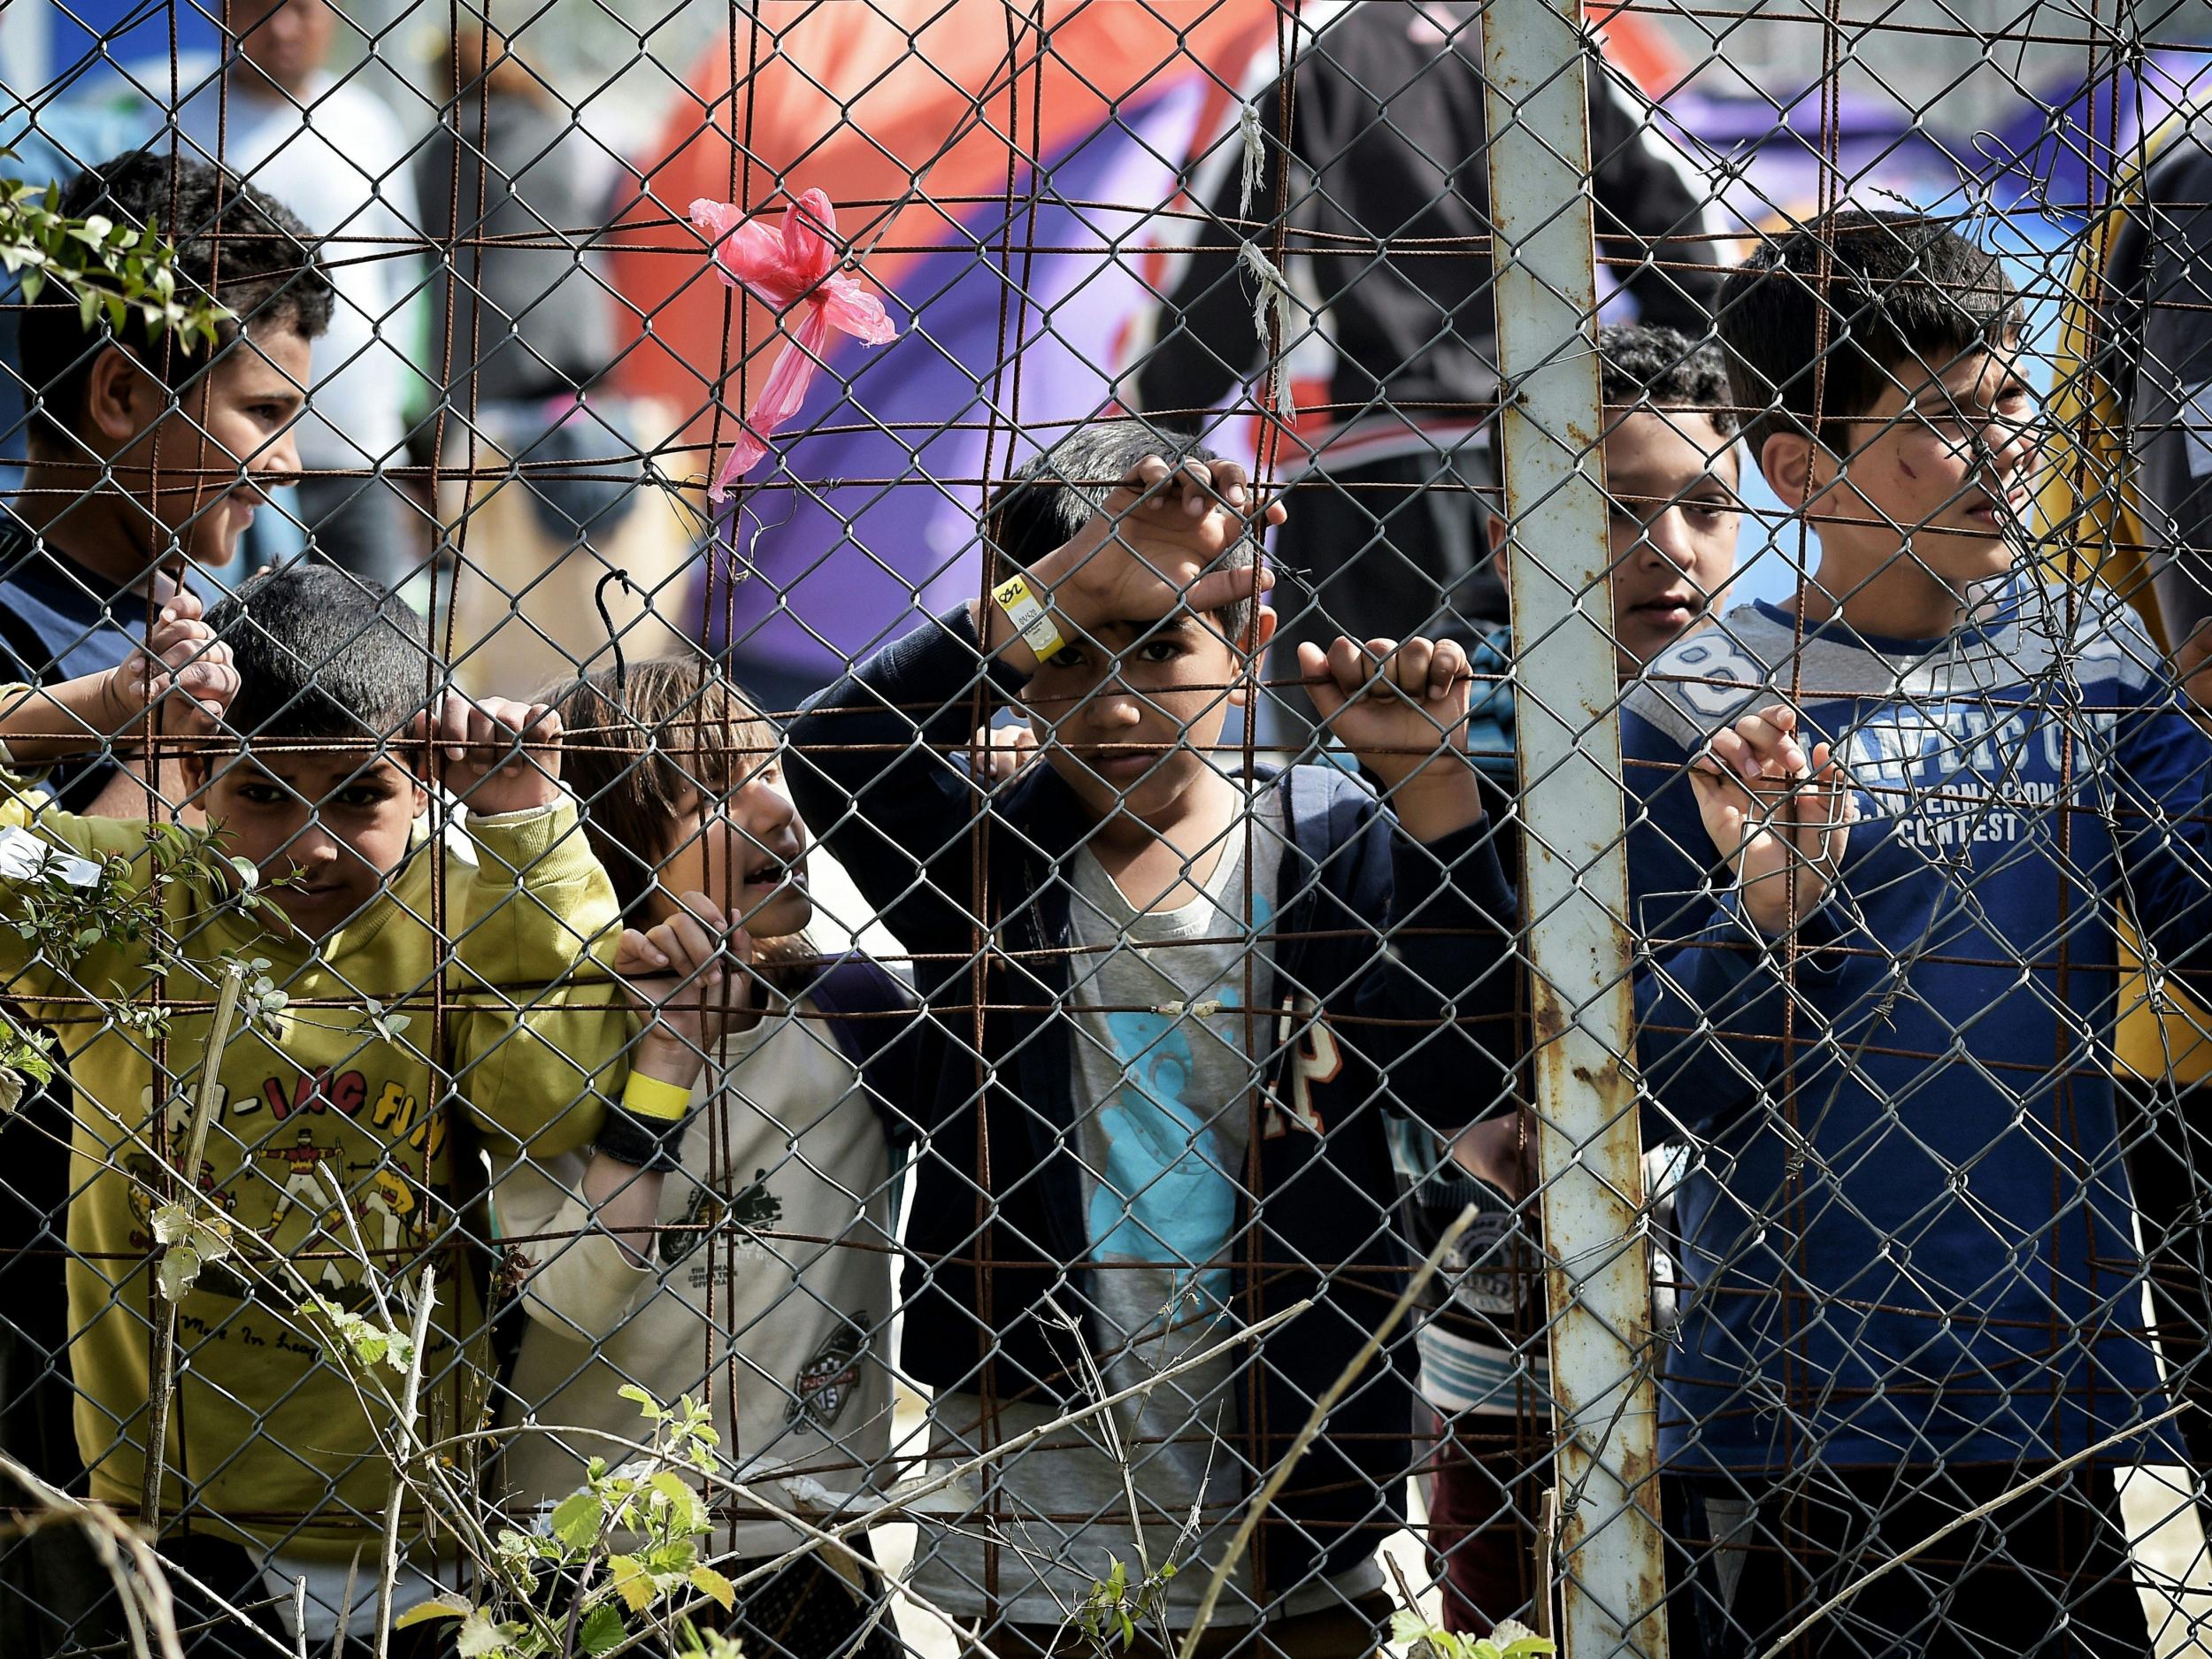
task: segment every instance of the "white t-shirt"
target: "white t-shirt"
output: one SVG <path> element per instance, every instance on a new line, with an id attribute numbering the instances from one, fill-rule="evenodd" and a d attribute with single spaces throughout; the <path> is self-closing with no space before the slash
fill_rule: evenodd
<path id="1" fill-rule="evenodd" d="M 343 241 L 323 250 L 336 292 L 328 333 L 314 343 L 311 405 L 295 432 L 303 464 L 311 467 L 357 467 L 394 462 L 403 434 L 403 405 L 419 390 L 410 357 L 419 349 L 420 308 L 408 303 L 424 269 L 422 251 L 405 243 L 422 235 L 406 141 L 391 110 L 369 90 L 319 71 L 298 103 L 283 95 L 257 96 L 233 83 L 219 134 L 223 163 L 292 211 L 318 236 L 395 239 L 384 242 Z M 178 123 L 187 139 L 210 158 L 217 157 L 222 81 L 216 79 L 184 102 Z"/>

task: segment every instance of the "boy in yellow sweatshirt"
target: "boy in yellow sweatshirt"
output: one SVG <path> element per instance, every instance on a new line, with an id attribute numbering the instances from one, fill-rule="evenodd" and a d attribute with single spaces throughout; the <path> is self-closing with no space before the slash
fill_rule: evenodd
<path id="1" fill-rule="evenodd" d="M 299 1310 L 309 1292 L 375 1318 L 368 1274 L 413 1286 L 434 1266 L 439 1302 L 424 1368 L 431 1429 L 449 1432 L 482 1395 L 462 1343 L 480 1324 L 450 1210 L 454 1112 L 465 1110 L 496 1148 L 553 1156 L 589 1142 L 602 1118 L 591 1082 L 625 1045 L 624 1016 L 588 950 L 617 917 L 613 895 L 559 783 L 560 726 L 543 706 L 447 698 L 425 716 L 425 625 L 409 608 L 330 568 L 299 565 L 255 577 L 203 621 L 189 595 L 173 600 L 142 653 L 116 670 L 42 688 L 0 688 L 8 774 L 0 798 L 0 990 L 57 1034 L 76 1099 L 67 1264 L 78 1435 L 96 1498 L 133 1513 L 144 1480 L 154 1288 L 152 1218 L 183 1162 L 222 964 L 247 960 L 290 999 L 225 1048 L 196 1184 L 197 1213 L 226 1221 L 240 1248 L 205 1264 L 179 1306 L 177 1389 L 165 1452 L 165 1554 L 188 1535 L 219 1593 L 252 1601 L 279 1593 L 287 1637 L 328 1643 L 349 1561 L 363 1545 L 366 1586 L 393 1479 L 366 1412 Z M 157 701 L 169 730 L 200 733 L 180 768 L 223 854 L 257 872 L 257 904 L 206 870 L 159 892 L 162 928 L 174 943 L 163 987 L 148 936 L 118 925 L 157 873 L 146 827 L 52 811 L 18 780 L 94 733 L 123 734 Z M 434 920 L 436 861 L 425 833 L 433 750 L 440 780 L 463 805 L 474 860 L 445 859 L 442 941 Z M 165 999 L 180 1005 L 167 1019 L 168 1107 L 155 1110 L 153 1038 L 127 1018 Z M 35 917 L 94 898 L 88 930 L 58 939 Z M 435 1552 L 416 1548 L 411 1598 L 429 1594 Z M 292 1583 L 309 1580 L 310 1619 L 292 1630 Z"/>

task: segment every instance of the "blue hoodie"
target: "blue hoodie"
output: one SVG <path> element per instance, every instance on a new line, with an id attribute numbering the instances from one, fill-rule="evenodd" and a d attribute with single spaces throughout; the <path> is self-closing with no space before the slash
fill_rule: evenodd
<path id="1" fill-rule="evenodd" d="M 1629 847 L 1633 918 L 1647 954 L 1640 1051 L 1661 1130 L 1695 1134 L 1706 1148 L 1677 1197 L 1689 1295 L 1663 1401 L 1663 1448 L 1673 1467 L 1771 1476 L 1816 1460 L 1834 1466 L 2048 1462 L 2139 1424 L 2163 1408 L 2155 1364 L 2139 1328 L 2142 1281 L 2110 1081 L 2117 962 L 2113 923 L 2123 908 L 2143 926 L 2170 971 L 2191 974 L 2212 924 L 2206 793 L 2212 748 L 2166 680 L 2161 657 L 2108 592 L 2046 590 L 2021 579 L 1947 639 L 1861 636 L 1839 620 L 1797 631 L 1790 613 L 1760 603 L 1663 652 L 1626 699 L 1622 733 L 1635 818 Z M 1793 690 L 1810 737 L 1835 742 L 1851 773 L 1859 812 L 1838 885 L 1801 934 L 1793 1050 L 1785 1061 L 1779 998 L 1717 1010 L 1692 990 L 1717 947 L 1709 923 L 1734 900 L 1713 858 L 1684 768 L 1713 732 Z M 1704 1018 L 1732 1033 L 1730 1064 L 1684 1066 L 1676 1059 Z M 2124 1444 L 2115 1461 L 2182 1459 L 2164 1438 Z"/>

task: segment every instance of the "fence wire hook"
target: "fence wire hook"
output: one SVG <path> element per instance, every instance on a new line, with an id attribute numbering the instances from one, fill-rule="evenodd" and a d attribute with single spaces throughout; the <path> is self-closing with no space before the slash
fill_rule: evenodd
<path id="1" fill-rule="evenodd" d="M 594 602 L 607 634 L 615 664 L 615 686 L 617 699 L 626 705 L 626 661 L 605 595 L 610 584 L 618 582 L 626 591 L 634 595 L 650 605 L 650 595 L 632 579 L 626 568 L 613 567 L 595 584 Z"/>

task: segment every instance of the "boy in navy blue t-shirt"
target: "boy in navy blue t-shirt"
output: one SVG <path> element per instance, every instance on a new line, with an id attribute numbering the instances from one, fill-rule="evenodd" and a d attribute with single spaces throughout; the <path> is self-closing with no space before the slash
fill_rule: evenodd
<path id="1" fill-rule="evenodd" d="M 143 630 L 149 604 L 181 569 L 185 586 L 234 562 L 240 535 L 271 489 L 296 481 L 300 466 L 290 429 L 302 412 L 312 342 L 326 329 L 333 298 L 328 279 L 301 222 L 264 193 L 211 164 L 141 151 L 117 157 L 81 173 L 63 188 L 60 211 L 136 228 L 155 222 L 176 247 L 174 269 L 180 297 L 216 300 L 230 313 L 214 349 L 150 334 L 135 309 L 117 326 L 83 327 L 73 291 L 51 281 L 24 313 L 18 366 L 32 403 L 23 490 L 0 518 L 0 678 L 35 685 L 74 679 L 118 666 Z M 143 795 L 118 772 L 116 750 L 87 732 L 83 757 L 56 765 L 43 781 L 66 810 L 95 816 L 143 810 Z"/>
<path id="2" fill-rule="evenodd" d="M 1705 1148 L 1677 1198 L 1687 1299 L 1661 1404 L 1665 1465 L 1686 1482 L 1705 1639 L 1715 1654 L 1755 1654 L 1868 1570 L 2074 1453 L 2116 1435 L 2117 1448 L 1975 1521 L 1825 1618 L 1812 1639 L 1821 1652 L 2039 1651 L 2062 1622 L 2067 1652 L 2147 1653 L 2111 1471 L 2140 1459 L 2181 1461 L 2167 1433 L 2139 1429 L 2165 1404 L 2141 1324 L 2142 1285 L 2110 1083 L 2117 913 L 2125 906 L 2172 970 L 2188 973 L 2212 910 L 2203 810 L 2212 748 L 2175 695 L 2155 652 L 2109 595 L 2040 586 L 2021 534 L 2038 443 L 2036 404 L 2018 370 L 2020 308 L 1997 260 L 1932 219 L 1852 213 L 1786 236 L 1729 278 L 1719 312 L 1748 443 L 1769 482 L 1819 536 L 1819 565 L 1791 606 L 1750 605 L 1657 657 L 1624 703 L 1632 910 L 1647 956 L 1642 1057 L 1661 1118 Z M 1856 809 L 1776 903 L 1710 868 L 1696 798 L 1724 792 L 1746 716 L 1834 746 Z M 1680 944 L 1732 906 L 1763 915 L 1732 949 L 1767 954 L 1788 979 L 1795 1014 L 1786 1045 L 1778 997 L 1757 1004 L 1764 1042 L 1735 1041 L 1736 1064 L 1691 1071 L 1667 1059 L 1707 1010 L 1675 994 L 1722 944 Z"/>

